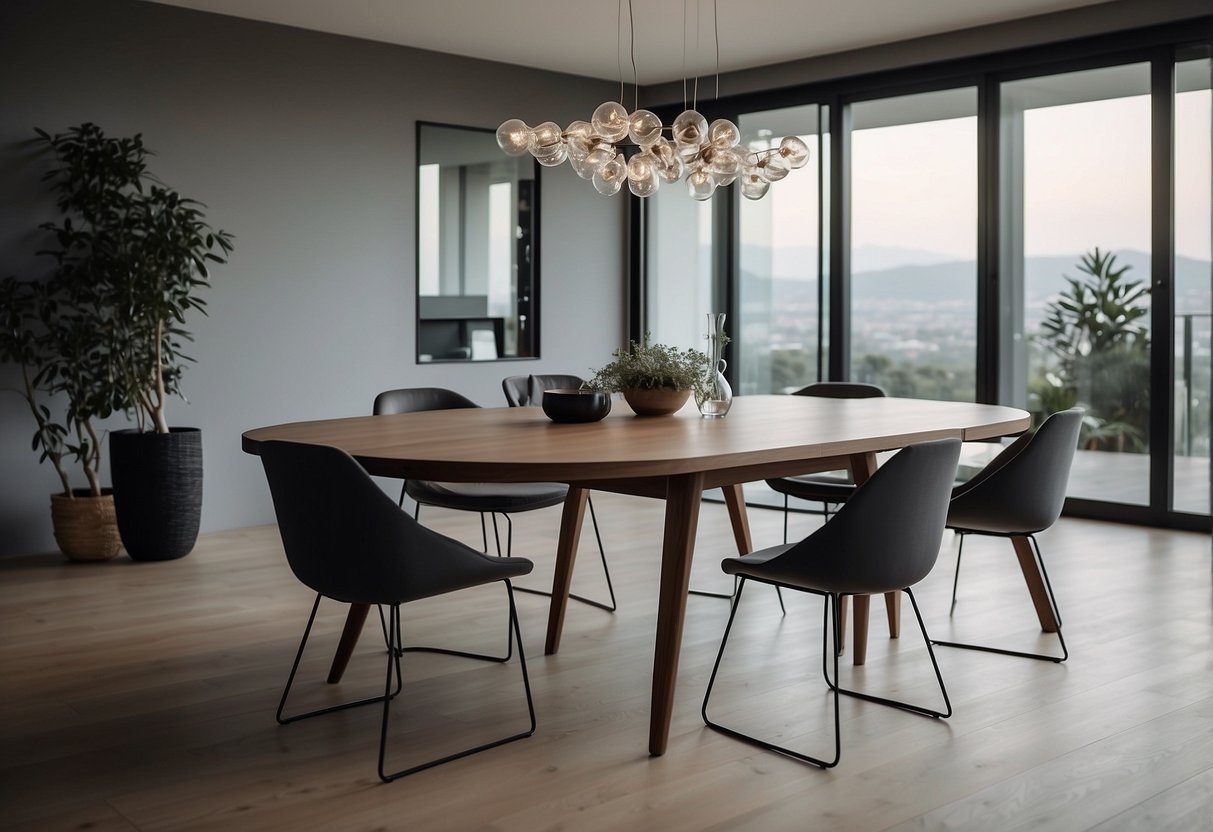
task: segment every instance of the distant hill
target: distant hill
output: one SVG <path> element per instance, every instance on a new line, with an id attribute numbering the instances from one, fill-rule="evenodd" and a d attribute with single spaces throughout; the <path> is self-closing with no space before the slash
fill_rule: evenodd
<path id="1" fill-rule="evenodd" d="M 949 261 L 854 272 L 852 283 L 852 298 L 861 302 L 865 300 L 939 302 L 974 296 L 974 278 L 976 267 L 975 261 Z M 1076 266 L 1082 255 L 1031 257 L 1025 260 L 1025 295 L 1030 301 L 1042 303 L 1065 288 L 1064 276 L 1079 277 Z M 1175 272 L 1177 311 L 1210 311 L 1210 262 L 1178 256 Z M 810 303 L 817 295 L 816 281 L 776 276 L 772 282 L 772 300 L 778 303 Z M 1117 253 L 1117 264 L 1131 266 L 1127 276 L 1146 281 L 1150 280 L 1150 256 L 1143 252 L 1128 250 Z M 803 256 L 816 258 L 814 250 L 804 249 Z M 787 257 L 776 256 L 776 261 L 787 261 Z M 759 280 L 751 273 L 747 280 Z"/>

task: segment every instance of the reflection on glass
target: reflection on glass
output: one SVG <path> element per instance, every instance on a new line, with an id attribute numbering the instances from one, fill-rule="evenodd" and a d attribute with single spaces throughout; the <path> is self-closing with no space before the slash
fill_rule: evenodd
<path id="1" fill-rule="evenodd" d="M 817 138 L 820 120 L 817 104 L 742 115 L 739 120 L 743 145 L 752 151 L 769 149 L 784 136 L 797 136 L 811 148 L 809 164 L 771 189 L 761 201 L 739 200 L 739 321 L 733 336 L 740 344 L 735 356 L 739 362 L 737 377 L 741 394 L 781 393 L 796 390 L 819 379 L 821 288 L 819 284 L 819 223 L 821 195 L 818 177 L 820 148 Z"/>
<path id="2" fill-rule="evenodd" d="M 1175 127 L 1175 387 L 1176 405 L 1173 510 L 1209 514 L 1210 397 L 1211 307 L 1210 287 L 1213 274 L 1210 234 L 1210 122 L 1211 116 L 1210 59 L 1180 61 L 1176 66 Z"/>
<path id="3" fill-rule="evenodd" d="M 971 87 L 861 102 L 851 106 L 851 380 L 880 384 L 892 396 L 974 401 L 976 389 L 977 91 Z"/>
<path id="4" fill-rule="evenodd" d="M 534 264 L 536 168 L 533 159 L 503 157 L 492 132 L 424 124 L 419 126 L 417 249 L 418 298 L 418 362 L 453 360 L 487 360 L 536 356 L 538 348 Z"/>
<path id="5" fill-rule="evenodd" d="M 680 348 L 705 349 L 704 321 L 706 313 L 723 311 L 714 308 L 712 208 L 714 201 L 701 202 L 690 199 L 682 189 L 666 187 L 644 201 L 647 226 L 647 268 L 646 325 L 652 342 L 666 344 Z"/>
<path id="6" fill-rule="evenodd" d="M 1047 414 L 1075 405 L 1085 408 L 1087 414 L 1070 482 L 1070 496 L 1123 503 L 1148 504 L 1149 464 L 1151 225 L 1150 66 L 1143 63 L 1003 83 L 1000 131 L 1002 196 L 1001 280 L 1003 400 L 1032 410 L 1037 424 Z"/>

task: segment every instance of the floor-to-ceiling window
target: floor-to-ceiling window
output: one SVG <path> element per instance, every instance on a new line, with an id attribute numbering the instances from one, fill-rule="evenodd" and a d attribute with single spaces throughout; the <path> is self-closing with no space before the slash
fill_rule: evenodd
<path id="1" fill-rule="evenodd" d="M 822 302 L 826 287 L 823 282 L 821 184 L 822 160 L 829 146 L 821 137 L 822 109 L 815 104 L 797 107 L 743 114 L 738 121 L 744 147 L 752 151 L 767 150 L 788 135 L 799 136 L 810 148 L 809 164 L 775 184 L 761 200 L 738 200 L 738 288 L 736 336 L 739 343 L 737 375 L 740 394 L 790 392 L 820 379 L 822 372 Z"/>
<path id="2" fill-rule="evenodd" d="M 850 379 L 878 384 L 893 396 L 974 401 L 976 388 L 977 170 L 977 90 L 972 87 L 854 102 L 850 115 Z"/>
<path id="3" fill-rule="evenodd" d="M 1094 500 L 1145 505 L 1149 502 L 1151 303 L 1151 134 L 1150 63 L 1142 62 L 1006 82 L 1000 90 L 1001 209 L 1002 401 L 1029 409 L 1038 421 L 1050 413 L 1077 405 L 1085 410 L 1085 420 L 1068 494 Z"/>
<path id="4" fill-rule="evenodd" d="M 1211 315 L 1213 308 L 1210 289 L 1213 276 L 1210 233 L 1211 125 L 1210 60 L 1208 56 L 1176 63 L 1175 128 L 1174 270 L 1175 292 L 1175 429 L 1173 465 L 1172 508 L 1177 511 L 1203 513 L 1209 512 L 1210 398 Z"/>
<path id="5" fill-rule="evenodd" d="M 730 314 L 730 373 L 738 394 L 787 392 L 821 377 L 876 382 L 892 395 L 986 401 L 1023 407 L 1040 419 L 1067 406 L 1082 406 L 1087 414 L 1069 491 L 1069 510 L 1093 516 L 1203 528 L 1208 524 L 1213 301 L 1210 232 L 1210 45 L 1179 46 L 1198 29 L 1177 25 L 1033 50 L 828 82 L 721 102 L 757 149 L 784 135 L 800 135 L 814 151 L 810 166 L 775 183 L 762 201 L 743 200 L 731 189 L 719 189 L 710 209 L 671 189 L 659 198 L 683 200 L 679 207 L 649 202 L 647 324 L 665 340 L 699 339 L 703 312 L 713 308 Z"/>

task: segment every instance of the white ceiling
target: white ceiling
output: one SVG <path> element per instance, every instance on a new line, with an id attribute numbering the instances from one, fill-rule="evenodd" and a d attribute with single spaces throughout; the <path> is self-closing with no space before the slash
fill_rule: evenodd
<path id="1" fill-rule="evenodd" d="M 616 81 L 622 76 L 632 80 L 628 48 L 627 0 L 367 0 L 151 0 L 160 3 L 332 33 Z M 868 46 L 1094 4 L 1108 0 L 715 0 L 719 19 L 719 69 L 723 72 Z M 713 30 L 713 0 L 630 0 L 635 13 L 635 56 L 640 84 L 654 84 L 717 71 Z M 699 19 L 696 49 L 696 15 Z"/>

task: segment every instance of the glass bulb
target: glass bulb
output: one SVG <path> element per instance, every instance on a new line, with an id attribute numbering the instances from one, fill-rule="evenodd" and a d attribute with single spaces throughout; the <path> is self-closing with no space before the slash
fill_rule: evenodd
<path id="1" fill-rule="evenodd" d="M 535 157 L 539 164 L 548 167 L 554 167 L 563 163 L 567 157 L 567 147 L 562 144 L 554 145 L 554 151 L 540 155 Z"/>
<path id="2" fill-rule="evenodd" d="M 776 153 L 764 157 L 758 164 L 761 177 L 768 182 L 774 182 L 779 181 L 786 177 L 790 171 L 787 161 Z"/>
<path id="3" fill-rule="evenodd" d="M 657 191 L 660 181 L 657 171 L 659 163 L 654 157 L 646 153 L 640 153 L 633 156 L 627 164 L 629 190 L 638 197 L 646 197 Z"/>
<path id="4" fill-rule="evenodd" d="M 724 175 L 716 173 L 711 173 L 712 177 L 718 187 L 722 187 L 730 185 L 736 180 L 737 174 Z"/>
<path id="5" fill-rule="evenodd" d="M 707 121 L 702 115 L 693 110 L 687 110 L 680 114 L 673 123 L 672 128 L 673 143 L 685 160 L 689 154 L 697 154 L 701 145 L 705 143 L 708 129 Z"/>
<path id="6" fill-rule="evenodd" d="M 667 182 L 675 182 L 683 176 L 684 164 L 681 157 L 676 153 L 670 141 L 663 137 L 658 139 L 648 148 L 648 152 L 652 155 L 656 162 L 657 171 L 660 177 Z"/>
<path id="7" fill-rule="evenodd" d="M 548 156 L 555 152 L 554 148 L 562 145 L 563 141 L 561 128 L 553 122 L 549 121 L 541 124 L 533 129 L 529 150 L 535 157 Z"/>
<path id="8" fill-rule="evenodd" d="M 621 103 L 613 101 L 608 101 L 600 105 L 593 114 L 591 124 L 596 135 L 612 143 L 620 141 L 629 134 L 629 115 Z"/>
<path id="9" fill-rule="evenodd" d="M 508 156 L 520 156 L 528 151 L 531 140 L 531 130 L 521 119 L 509 119 L 500 125 L 496 133 L 496 139 L 499 146 Z"/>
<path id="10" fill-rule="evenodd" d="M 709 142 L 715 147 L 722 150 L 734 147 L 740 143 L 741 137 L 738 127 L 732 122 L 726 119 L 717 119 L 711 123 L 707 134 Z"/>
<path id="11" fill-rule="evenodd" d="M 571 147 L 571 142 L 568 157 L 571 166 L 578 176 L 584 179 L 592 179 L 598 168 L 589 162 L 588 158 L 584 157 L 579 159 L 574 156 Z"/>
<path id="12" fill-rule="evenodd" d="M 787 136 L 782 139 L 779 148 L 779 154 L 788 162 L 790 169 L 801 169 L 808 161 L 810 152 L 806 143 L 797 136 Z"/>
<path id="13" fill-rule="evenodd" d="M 646 147 L 661 137 L 662 124 L 659 118 L 651 111 L 640 109 L 633 113 L 629 119 L 629 138 L 636 144 L 642 147 Z"/>
<path id="14" fill-rule="evenodd" d="M 587 121 L 573 121 L 564 132 L 570 159 L 584 159 L 594 148 L 595 144 L 593 140 L 593 128 Z"/>
<path id="15" fill-rule="evenodd" d="M 742 196 L 748 199 L 753 200 L 761 199 L 769 191 L 770 183 L 755 174 L 744 177 L 741 186 L 741 190 Z"/>
<path id="16" fill-rule="evenodd" d="M 599 171 L 594 174 L 593 181 L 594 186 L 598 192 L 604 195 L 613 195 L 619 191 L 627 175 L 627 169 L 622 160 L 616 157 L 607 162 Z"/>
<path id="17" fill-rule="evenodd" d="M 742 166 L 742 160 L 733 149 L 716 149 L 714 144 L 713 149 L 708 159 L 707 170 L 715 176 L 719 182 L 719 177 L 736 177 Z"/>
<path id="18" fill-rule="evenodd" d="M 594 174 L 598 172 L 617 155 L 614 147 L 608 144 L 598 144 L 588 155 L 584 161 Z"/>
<path id="19" fill-rule="evenodd" d="M 687 185 L 690 196 L 697 201 L 703 201 L 709 199 L 713 195 L 716 185 L 711 175 L 704 170 L 696 170 L 687 177 Z"/>

